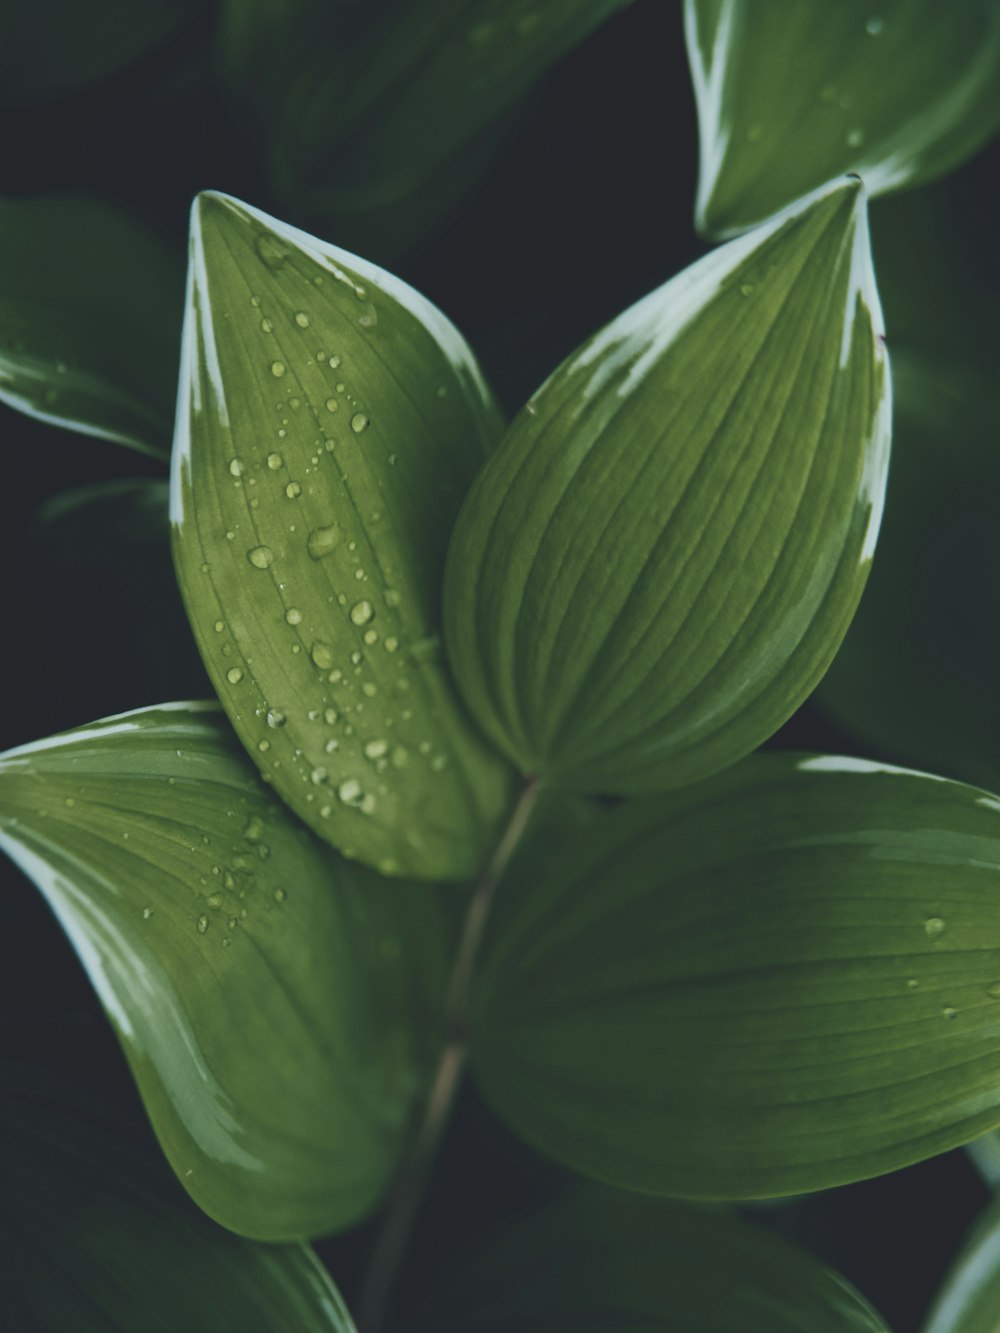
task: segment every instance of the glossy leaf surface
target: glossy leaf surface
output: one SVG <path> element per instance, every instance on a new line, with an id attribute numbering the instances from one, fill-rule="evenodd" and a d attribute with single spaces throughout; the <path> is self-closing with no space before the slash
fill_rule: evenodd
<path id="1" fill-rule="evenodd" d="M 221 47 L 227 79 L 243 106 L 251 107 L 261 125 L 271 177 L 288 208 L 343 244 L 373 255 L 392 257 L 411 246 L 455 206 L 481 176 L 510 133 L 511 117 L 549 67 L 630 0 L 422 0 L 368 0 L 364 6 L 332 5 L 322 0 L 299 0 L 292 6 L 232 0 L 224 8 Z"/>
<path id="2" fill-rule="evenodd" d="M 375 1205 L 393 1169 L 428 1043 L 434 1040 L 438 980 L 448 939 L 442 904 L 431 890 L 391 884 L 342 861 L 292 819 L 261 783 L 214 706 L 188 704 L 128 714 L 10 752 L 0 760 L 0 837 L 3 847 L 39 887 L 67 932 L 123 1045 L 158 1137 L 180 1181 L 208 1215 L 240 1233 L 270 1239 L 290 1239 L 349 1225 Z"/>
<path id="3" fill-rule="evenodd" d="M 856 180 L 830 186 L 774 224 L 712 253 L 627 311 L 567 360 L 530 401 L 477 479 L 459 515 L 446 569 L 445 616 L 448 655 L 471 711 L 523 771 L 576 790 L 631 794 L 690 783 L 738 759 L 766 739 L 812 690 L 839 644 L 864 586 L 880 518 L 888 449 L 888 380 L 862 200 Z"/>
<path id="4" fill-rule="evenodd" d="M 996 315 L 1000 281 L 993 230 L 977 221 L 966 194 L 949 183 L 880 203 L 873 218 L 875 254 L 893 347 L 894 451 L 885 521 L 871 580 L 843 645 L 816 696 L 837 724 L 882 757 L 929 766 L 950 776 L 1000 790 L 1000 711 L 994 665 L 1000 650 L 1000 627 L 991 609 L 1000 577 L 1000 555 L 994 535 L 1000 479 L 996 424 L 1000 414 L 1000 357 Z"/>
<path id="5" fill-rule="evenodd" d="M 262 772 L 292 809 L 347 855 L 378 866 L 383 873 L 460 879 L 479 866 L 507 798 L 508 773 L 468 721 L 441 659 L 438 635 L 441 571 L 448 532 L 467 485 L 500 430 L 497 411 L 465 342 L 439 311 L 393 276 L 220 195 L 202 195 L 195 203 L 185 345 L 174 467 L 175 558 L 182 591 L 206 666 L 237 732 Z"/>
<path id="6" fill-rule="evenodd" d="M 177 350 L 183 291 L 181 262 L 159 238 L 134 219 L 94 197 L 69 195 L 0 199 L 0 401 L 41 420 L 127 445 L 163 457 L 169 446 L 176 388 Z"/>
<path id="7" fill-rule="evenodd" d="M 975 1225 L 950 1269 L 923 1328 L 923 1333 L 996 1333 L 1000 1308 L 1000 1206 L 993 1204 Z"/>
<path id="8" fill-rule="evenodd" d="M 560 1333 L 579 1328 L 626 1329 L 642 1333 L 810 1333 L 885 1333 L 886 1326 L 868 1305 L 843 1279 L 763 1228 L 745 1225 L 721 1213 L 593 1187 L 578 1189 L 498 1236 L 492 1245 L 465 1263 L 458 1262 L 417 1327 L 426 1332 L 532 1329 L 532 1333 Z"/>
<path id="9" fill-rule="evenodd" d="M 41 1333 L 213 1333 L 226 1329 L 257 1333 L 296 1329 L 296 1333 L 353 1333 L 353 1324 L 325 1270 L 308 1247 L 253 1244 L 216 1227 L 192 1205 L 134 1127 L 70 1086 L 14 1066 L 0 1072 L 0 1233 L 4 1254 L 4 1315 L 8 1328 Z"/>
<path id="10" fill-rule="evenodd" d="M 995 0 L 967 0 L 959 6 L 943 6 L 932 0 L 888 0 L 875 6 L 864 0 L 761 0 L 750 7 L 734 0 L 685 0 L 685 27 L 699 120 L 700 166 L 695 223 L 705 235 L 725 237 L 754 226 L 829 179 L 847 171 L 858 172 L 874 195 L 941 175 L 987 141 L 1000 121 L 995 90 L 1000 68 L 1000 7 Z"/>
<path id="11" fill-rule="evenodd" d="M 818 1190 L 894 1170 L 952 1148 L 1000 1124 L 1000 925 L 1000 801 L 973 788 L 858 760 L 774 754 L 756 757 L 685 793 L 627 803 L 605 816 L 590 838 L 553 846 L 548 866 L 509 875 L 480 989 L 476 1056 L 480 1085 L 498 1112 L 533 1145 L 583 1172 L 640 1191 L 695 1198 L 751 1198 Z"/>

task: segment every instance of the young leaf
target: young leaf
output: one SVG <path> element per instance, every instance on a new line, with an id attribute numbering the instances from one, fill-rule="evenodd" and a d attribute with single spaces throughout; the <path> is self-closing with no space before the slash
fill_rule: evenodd
<path id="1" fill-rule="evenodd" d="M 993 1204 L 976 1223 L 949 1271 L 923 1328 L 923 1333 L 995 1333 L 997 1326 L 997 1312 L 1000 1307 L 1000 1205 Z"/>
<path id="2" fill-rule="evenodd" d="M 12 751 L 0 759 L 0 844 L 40 888 L 65 929 L 115 1027 L 166 1155 L 185 1188 L 211 1217 L 242 1234 L 268 1239 L 297 1238 L 349 1225 L 376 1204 L 395 1165 L 429 1042 L 434 1040 L 437 997 L 448 939 L 442 904 L 434 893 L 384 881 L 337 858 L 275 802 L 245 759 L 214 705 L 184 704 L 127 714 Z"/>
<path id="3" fill-rule="evenodd" d="M 183 280 L 179 260 L 159 238 L 135 220 L 98 199 L 85 196 L 48 196 L 0 200 L 0 401 L 41 420 L 128 445 L 150 455 L 165 456 L 169 444 L 174 405 Z"/>
<path id="4" fill-rule="evenodd" d="M 873 195 L 932 178 L 951 169 L 990 138 L 999 123 L 995 86 L 1000 69 L 1000 7 L 995 0 L 968 0 L 960 6 L 943 6 L 933 0 L 887 0 L 874 6 L 865 0 L 839 0 L 835 5 L 808 0 L 761 0 L 750 7 L 733 0 L 685 0 L 685 29 L 699 119 L 700 165 L 695 224 L 706 235 L 725 238 L 761 222 L 811 189 L 848 170 L 859 173 Z"/>
<path id="5" fill-rule="evenodd" d="M 394 256 L 414 244 L 446 215 L 479 179 L 510 134 L 510 119 L 546 70 L 630 0 L 425 0 L 417 6 L 406 0 L 371 0 L 364 6 L 331 5 L 325 0 L 298 0 L 294 6 L 231 0 L 223 7 L 221 42 L 223 64 L 230 86 L 260 120 L 272 181 L 295 215 L 309 217 L 344 245 L 362 247 L 365 254 Z"/>
<path id="6" fill-rule="evenodd" d="M 498 1112 L 533 1145 L 586 1174 L 641 1191 L 691 1198 L 749 1198 L 817 1190 L 890 1171 L 971 1140 L 1000 1123 L 1000 915 L 1000 801 L 973 788 L 859 760 L 779 755 L 754 757 L 711 781 L 674 796 L 627 803 L 605 816 L 590 838 L 552 847 L 548 867 L 510 875 L 479 985 L 475 1055 L 481 1087 Z"/>
<path id="7" fill-rule="evenodd" d="M 860 185 L 849 180 L 829 187 L 756 233 L 715 251 L 631 308 L 569 358 L 530 401 L 477 479 L 456 524 L 446 572 L 445 623 L 450 661 L 473 714 L 523 771 L 576 790 L 631 794 L 694 782 L 754 749 L 784 721 L 817 683 L 844 635 L 867 576 L 881 512 L 888 452 L 889 386 Z"/>
<path id="8" fill-rule="evenodd" d="M 0 1071 L 0 1230 L 4 1251 L 4 1315 L 8 1328 L 43 1333 L 217 1333 L 224 1328 L 252 1333 L 294 1328 L 297 1333 L 353 1333 L 353 1324 L 336 1290 L 314 1253 L 305 1245 L 272 1246 L 250 1243 L 214 1226 L 191 1205 L 132 1125 L 61 1080 L 41 1079 L 37 1071 L 8 1067 Z"/>
<path id="9" fill-rule="evenodd" d="M 469 1263 L 456 1265 L 415 1327 L 428 1333 L 486 1333 L 530 1328 L 533 1333 L 559 1333 L 578 1328 L 634 1329 L 646 1333 L 811 1333 L 886 1333 L 886 1325 L 845 1280 L 765 1229 L 746 1225 L 722 1213 L 590 1186 L 579 1188 L 502 1234 Z"/>
<path id="10" fill-rule="evenodd" d="M 506 802 L 509 774 L 466 719 L 439 654 L 439 583 L 448 533 L 467 484 L 499 432 L 498 412 L 463 339 L 438 310 L 393 276 L 223 196 L 208 193 L 195 201 L 172 501 L 177 569 L 188 612 L 211 678 L 242 741 L 278 794 L 317 832 L 344 852 L 387 873 L 458 879 L 476 871 Z"/>

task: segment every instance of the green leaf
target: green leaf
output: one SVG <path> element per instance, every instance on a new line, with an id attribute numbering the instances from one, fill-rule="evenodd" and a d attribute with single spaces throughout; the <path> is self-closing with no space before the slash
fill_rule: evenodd
<path id="1" fill-rule="evenodd" d="M 435 1025 L 450 932 L 437 894 L 388 883 L 339 859 L 291 819 L 254 774 L 213 705 L 182 704 L 128 714 L 12 751 L 0 759 L 0 844 L 37 884 L 68 934 L 120 1038 L 160 1142 L 182 1184 L 209 1215 L 235 1231 L 265 1239 L 296 1238 L 350 1225 L 377 1203 L 394 1168 Z"/>
<path id="2" fill-rule="evenodd" d="M 11 1328 L 41 1333 L 214 1333 L 224 1329 L 252 1333 L 294 1328 L 297 1333 L 353 1333 L 353 1323 L 327 1274 L 309 1247 L 252 1244 L 215 1227 L 190 1204 L 133 1126 L 71 1085 L 16 1067 L 0 1069 L 0 1233 L 4 1254 L 4 1314 Z"/>
<path id="3" fill-rule="evenodd" d="M 760 0 L 751 7 L 730 0 L 685 0 L 685 29 L 699 119 L 700 159 L 695 225 L 707 236 L 726 237 L 755 225 L 830 178 L 851 170 L 861 175 L 873 196 L 942 175 L 989 140 L 1000 122 L 995 91 L 1000 68 L 1000 6 L 996 0 L 967 0 L 959 6 L 943 6 L 934 0 L 839 0 L 835 5 L 809 0 Z"/>
<path id="4" fill-rule="evenodd" d="M 994 1204 L 978 1220 L 954 1262 L 946 1278 L 923 1327 L 923 1333 L 995 1333 L 997 1326 L 997 1312 L 1000 1307 L 1000 1206 Z"/>
<path id="5" fill-rule="evenodd" d="M 889 387 L 860 186 L 851 181 L 832 185 L 767 227 L 707 256 L 624 313 L 565 362 L 530 401 L 477 479 L 461 511 L 450 548 L 445 587 L 446 640 L 453 669 L 473 715 L 522 770 L 573 790 L 634 793 L 690 783 L 740 758 L 768 737 L 814 688 L 842 639 L 864 585 L 880 519 L 888 450 Z"/>
<path id="6" fill-rule="evenodd" d="M 240 737 L 276 791 L 313 829 L 345 853 L 393 874 L 460 879 L 477 870 L 506 804 L 510 775 L 468 722 L 441 659 L 438 634 L 441 571 L 449 529 L 469 481 L 500 430 L 498 412 L 463 339 L 439 311 L 392 275 L 222 196 L 210 194 L 196 200 L 174 477 L 175 558 L 182 591 L 208 672 Z"/>
<path id="7" fill-rule="evenodd" d="M 223 68 L 240 104 L 251 107 L 261 124 L 270 175 L 286 208 L 349 247 L 361 247 L 366 255 L 393 257 L 420 240 L 475 184 L 509 136 L 512 116 L 548 68 L 631 0 L 425 0 L 419 6 L 400 0 L 354 6 L 319 0 L 299 0 L 293 5 L 230 0 L 223 10 L 221 49 Z"/>
<path id="8" fill-rule="evenodd" d="M 0 401 L 37 419 L 124 444 L 155 456 L 165 456 L 170 438 L 176 388 L 177 352 L 183 285 L 179 260 L 158 236 L 132 218 L 95 197 L 68 195 L 0 200 Z"/>
<path id="9" fill-rule="evenodd" d="M 886 1325 L 844 1280 L 764 1228 L 746 1225 L 721 1213 L 590 1186 L 577 1189 L 507 1231 L 465 1265 L 457 1264 L 416 1327 L 427 1332 L 527 1329 L 534 1333 L 562 1333 L 586 1327 L 645 1333 L 839 1333 L 885 1333 Z"/>
<path id="10" fill-rule="evenodd" d="M 478 989 L 475 1056 L 480 1085 L 495 1109 L 534 1146 L 587 1174 L 640 1191 L 692 1198 L 751 1198 L 818 1190 L 898 1169 L 971 1140 L 1000 1124 L 1000 913 L 1000 799 L 965 786 L 860 760 L 780 755 L 757 756 L 702 785 L 670 797 L 629 802 L 595 822 L 592 836 L 552 845 L 547 868 L 510 872 Z"/>
<path id="11" fill-rule="evenodd" d="M 144 0 L 138 7 L 130 0 L 97 0 L 82 6 L 74 0 L 32 0 L 31 4 L 6 5 L 0 21 L 0 106 L 17 106 L 72 94 L 130 65 L 184 27 L 202 5 L 202 0 Z"/>

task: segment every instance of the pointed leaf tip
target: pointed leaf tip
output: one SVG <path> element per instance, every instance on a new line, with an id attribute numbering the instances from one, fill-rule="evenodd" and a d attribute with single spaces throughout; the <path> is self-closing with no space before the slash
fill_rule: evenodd
<path id="1" fill-rule="evenodd" d="M 845 0 L 835 5 L 762 0 L 751 8 L 734 0 L 685 0 L 685 31 L 699 124 L 699 174 L 695 213 L 697 229 L 706 236 L 725 239 L 758 224 L 826 180 L 850 169 L 864 177 L 873 196 L 931 179 L 954 167 L 988 140 L 998 122 L 995 86 L 1000 67 L 1000 6 L 993 0 L 973 0 L 957 8 L 940 6 L 933 0 L 883 0 L 875 14 L 866 0 Z"/>
<path id="2" fill-rule="evenodd" d="M 522 771 L 574 790 L 626 794 L 692 783 L 746 754 L 769 736 L 809 694 L 837 650 L 864 586 L 880 520 L 888 459 L 890 394 L 862 181 L 840 178 L 750 234 L 710 254 L 638 303 L 577 350 L 536 393 L 478 477 L 457 521 L 445 575 L 445 622 L 450 661 L 473 714 Z"/>
<path id="3" fill-rule="evenodd" d="M 389 874 L 458 879 L 475 873 L 506 803 L 510 774 L 465 717 L 439 648 L 439 589 L 447 537 L 466 488 L 501 431 L 499 413 L 465 340 L 437 308 L 393 275 L 225 195 L 205 191 L 193 203 L 187 309 L 174 460 L 172 509 L 178 578 L 203 659 L 235 729 L 264 776 L 303 820 L 338 849 Z"/>

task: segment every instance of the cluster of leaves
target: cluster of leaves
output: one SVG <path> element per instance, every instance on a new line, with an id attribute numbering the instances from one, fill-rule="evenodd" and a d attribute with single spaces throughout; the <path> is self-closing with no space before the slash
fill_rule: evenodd
<path id="1" fill-rule="evenodd" d="M 989 461 L 978 427 L 991 396 L 988 295 L 948 249 L 944 195 L 899 195 L 875 220 L 875 258 L 899 348 L 890 374 L 868 223 L 868 198 L 942 176 L 983 145 L 996 129 L 1000 4 L 687 1 L 684 24 L 700 133 L 696 228 L 718 246 L 618 315 L 555 368 L 508 425 L 468 342 L 437 308 L 384 265 L 430 234 L 474 192 L 547 68 L 611 16 L 624 0 L 444 0 L 431 4 L 221 3 L 215 32 L 221 76 L 266 168 L 275 206 L 309 232 L 220 192 L 201 192 L 192 206 L 186 296 L 170 248 L 106 202 L 68 196 L 0 199 L 0 399 L 37 419 L 172 459 L 170 484 L 127 482 L 56 500 L 47 519 L 76 549 L 150 547 L 152 569 L 169 538 L 187 619 L 216 699 L 147 706 L 9 750 L 0 760 L 0 843 L 42 893 L 74 947 L 122 1047 L 169 1170 L 135 1130 L 77 1088 L 13 1065 L 3 1073 L 5 1235 L 23 1327 L 352 1329 L 351 1318 L 308 1241 L 384 1216 L 360 1313 L 366 1331 L 382 1323 L 420 1192 L 466 1064 L 483 1099 L 516 1136 L 569 1171 L 545 1207 L 479 1247 L 394 1322 L 411 1329 L 582 1328 L 886 1330 L 887 1325 L 844 1279 L 726 1204 L 827 1190 L 919 1162 L 1000 1127 L 999 798 L 974 785 L 996 778 L 992 692 L 978 663 L 949 711 L 924 706 L 938 682 L 911 664 L 924 621 L 906 597 L 958 416 L 972 484 Z M 164 2 L 125 22 L 120 46 L 91 48 L 70 25 L 15 89 L 26 100 L 107 72 L 202 19 L 198 5 Z M 986 1328 L 1000 1285 L 1000 1220 L 988 1213 L 939 1295 L 927 1333 Z M 941 778 L 866 759 L 782 750 L 756 754 L 817 688 L 827 707 L 863 743 L 948 773 Z M 153 577 L 143 588 L 166 690 L 180 627 Z M 901 487 L 880 540 L 895 392 Z M 45 5 L 18 19 L 22 52 Z M 944 645 L 939 675 L 957 681 Z"/>

